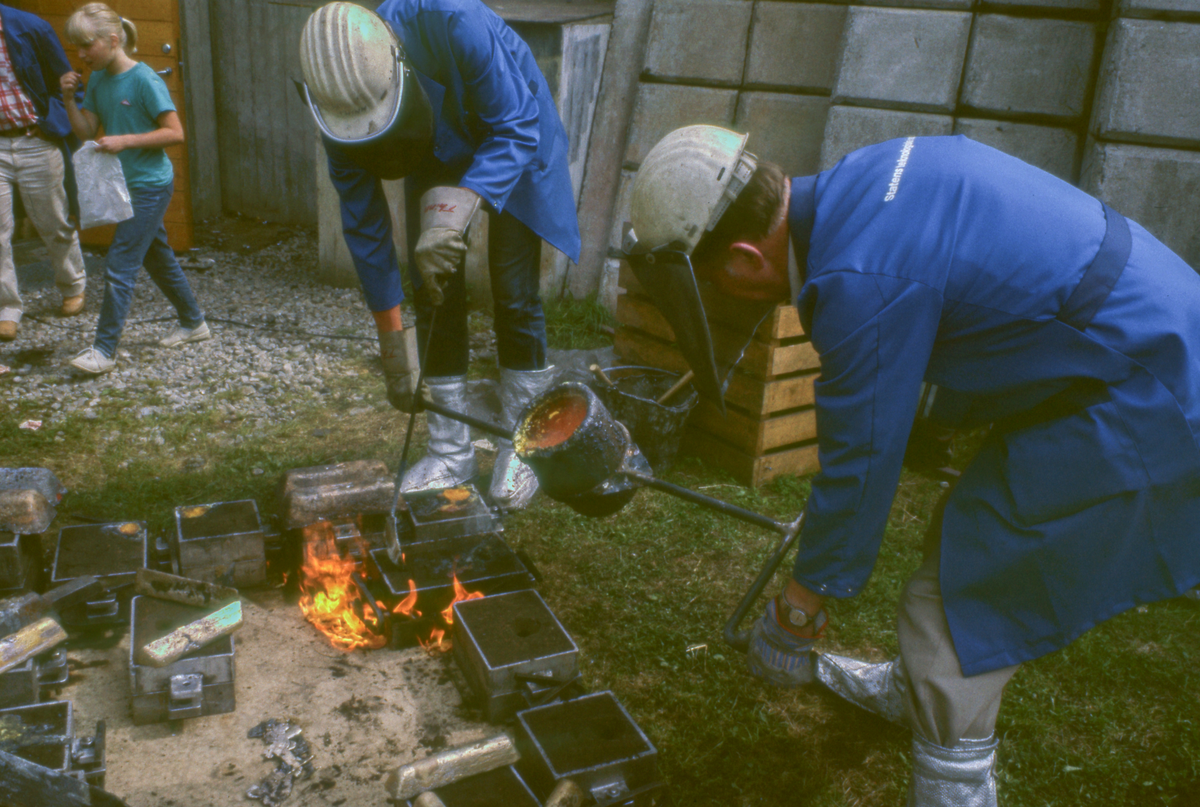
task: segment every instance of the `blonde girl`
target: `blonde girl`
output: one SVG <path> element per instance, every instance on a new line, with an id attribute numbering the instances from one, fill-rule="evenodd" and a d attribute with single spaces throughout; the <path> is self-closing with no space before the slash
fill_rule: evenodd
<path id="1" fill-rule="evenodd" d="M 150 67 L 131 58 L 128 53 L 136 51 L 137 28 L 103 3 L 88 3 L 71 15 L 66 24 L 66 39 L 78 48 L 78 57 L 91 69 L 82 108 L 76 105 L 74 94 L 83 77 L 72 71 L 61 76 L 62 97 L 74 132 L 81 140 L 94 139 L 101 150 L 119 156 L 134 209 L 134 217 L 118 224 L 106 258 L 106 286 L 94 344 L 71 361 L 71 366 L 91 375 L 109 372 L 115 367 L 116 348 L 128 313 L 140 267 L 144 266 L 152 279 L 176 309 L 180 324 L 158 343 L 165 348 L 210 339 L 210 333 L 187 280 L 167 240 L 163 217 L 173 192 L 173 167 L 163 148 L 185 142 L 183 128 L 164 82 Z"/>

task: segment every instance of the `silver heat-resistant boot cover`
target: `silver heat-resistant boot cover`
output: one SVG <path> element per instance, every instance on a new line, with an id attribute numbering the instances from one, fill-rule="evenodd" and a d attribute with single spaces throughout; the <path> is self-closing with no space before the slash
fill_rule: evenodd
<path id="1" fill-rule="evenodd" d="M 816 678 L 829 689 L 842 698 L 891 722 L 906 724 L 905 702 L 908 692 L 907 679 L 904 673 L 903 663 L 899 657 L 889 662 L 870 663 L 835 654 L 819 653 L 815 661 Z"/>
<path id="2" fill-rule="evenodd" d="M 939 747 L 914 735 L 912 742 L 913 764 L 913 777 L 909 788 L 908 807 L 997 807 L 997 791 L 995 773 L 996 751 L 999 743 L 995 736 L 982 740 L 962 740 L 952 748 Z"/>
<path id="3" fill-rule="evenodd" d="M 497 443 L 497 453 L 488 494 L 494 504 L 507 510 L 524 509 L 539 488 L 538 481 L 532 470 L 517 457 L 511 441 L 500 439 Z M 553 378 L 553 367 L 535 371 L 518 371 L 501 367 L 500 397 L 502 409 L 502 419 L 506 428 L 513 428 L 518 415 L 532 398 L 548 389 Z"/>
<path id="4" fill-rule="evenodd" d="M 429 439 L 426 455 L 405 472 L 401 485 L 401 492 L 414 492 L 453 487 L 469 480 L 478 473 L 469 426 L 433 412 L 427 412 Z M 425 378 L 431 399 L 440 406 L 458 412 L 466 412 L 467 376 Z"/>

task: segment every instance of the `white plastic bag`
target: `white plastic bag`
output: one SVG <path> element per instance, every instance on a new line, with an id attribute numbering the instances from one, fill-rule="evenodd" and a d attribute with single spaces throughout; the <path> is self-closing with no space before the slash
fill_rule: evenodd
<path id="1" fill-rule="evenodd" d="M 133 211 L 121 164 L 117 155 L 100 151 L 96 142 L 88 140 L 73 156 L 80 211 L 80 229 L 118 223 L 133 217 Z"/>

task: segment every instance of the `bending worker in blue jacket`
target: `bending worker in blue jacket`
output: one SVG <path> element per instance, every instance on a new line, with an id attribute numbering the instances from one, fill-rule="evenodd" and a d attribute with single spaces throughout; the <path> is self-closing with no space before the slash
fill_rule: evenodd
<path id="1" fill-rule="evenodd" d="M 541 239 L 578 260 L 580 240 L 568 164 L 566 136 L 548 86 L 526 44 L 480 0 L 386 0 L 375 13 L 348 2 L 331 3 L 313 12 L 302 33 L 300 53 L 307 101 L 323 136 L 333 183 L 339 194 L 344 235 L 377 328 L 389 400 L 399 409 L 412 412 L 416 361 L 402 339 L 400 272 L 392 240 L 391 217 L 379 180 L 406 177 L 408 263 L 415 291 L 419 342 L 430 345 L 425 373 L 431 399 L 450 410 L 464 411 L 469 353 L 464 262 L 472 217 L 480 207 L 489 213 L 488 250 L 504 418 L 511 423 L 527 400 L 549 385 L 545 328 L 539 289 Z M 428 454 L 408 471 L 401 484 L 404 491 L 451 487 L 476 476 L 476 463 L 468 426 L 430 412 Z M 504 441 L 498 451 L 490 491 L 493 501 L 509 509 L 523 507 L 537 490 L 536 478 Z"/>
<path id="2" fill-rule="evenodd" d="M 628 248 L 636 271 L 669 295 L 660 305 L 668 319 L 695 315 L 696 280 L 732 297 L 772 302 L 793 299 L 822 364 L 815 390 L 821 472 L 814 477 L 793 578 L 756 623 L 749 655 L 750 671 L 777 685 L 796 686 L 817 679 L 847 699 L 913 729 L 910 805 L 995 805 L 995 722 L 1003 688 L 1021 663 L 1062 648 L 1091 627 L 1134 606 L 1181 595 L 1200 582 L 1200 276 L 1140 226 L 1071 185 L 1003 153 L 960 137 L 899 139 L 855 151 L 819 175 L 790 179 L 744 150 L 745 136 L 700 125 L 668 134 L 647 156 L 634 183 Z M 923 565 L 908 582 L 898 606 L 899 658 L 886 664 L 868 664 L 813 651 L 826 619 L 822 603 L 860 592 L 876 561 L 923 379 L 939 387 L 932 414 L 962 427 L 993 424 L 982 448 L 934 515 Z"/>

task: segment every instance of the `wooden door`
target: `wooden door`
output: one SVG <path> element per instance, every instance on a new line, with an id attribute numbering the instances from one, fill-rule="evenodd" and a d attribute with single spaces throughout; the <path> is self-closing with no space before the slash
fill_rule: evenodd
<path id="1" fill-rule="evenodd" d="M 115 11 L 135 24 L 138 34 L 137 51 L 130 56 L 151 66 L 165 81 L 188 136 L 191 136 L 185 115 L 184 92 L 180 74 L 180 33 L 179 0 L 109 0 L 108 5 Z M 194 242 L 187 151 L 187 144 L 182 144 L 165 149 L 174 166 L 175 178 L 174 194 L 164 217 L 170 245 L 176 252 L 192 248 Z M 77 48 L 67 43 L 64 34 L 66 20 L 86 0 L 18 0 L 10 5 L 37 14 L 50 23 L 58 34 L 73 68 L 87 77 L 86 66 L 78 59 Z M 81 240 L 86 244 L 107 246 L 111 241 L 115 227 L 109 226 L 81 231 Z"/>

